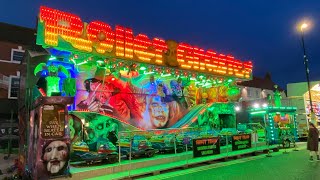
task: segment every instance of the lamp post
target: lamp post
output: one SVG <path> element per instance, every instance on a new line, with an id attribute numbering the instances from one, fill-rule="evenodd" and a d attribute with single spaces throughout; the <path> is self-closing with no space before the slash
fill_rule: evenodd
<path id="1" fill-rule="evenodd" d="M 301 37 L 303 50 L 304 56 L 303 55 L 304 60 L 306 75 L 307 82 L 308 88 L 309 97 L 310 109 L 310 114 L 313 114 L 313 110 L 312 99 L 310 85 L 309 74 L 309 70 L 308 59 L 306 53 L 305 45 L 304 40 L 304 31 L 308 26 L 308 24 L 306 23 L 302 23 L 300 27 L 301 33 Z"/>

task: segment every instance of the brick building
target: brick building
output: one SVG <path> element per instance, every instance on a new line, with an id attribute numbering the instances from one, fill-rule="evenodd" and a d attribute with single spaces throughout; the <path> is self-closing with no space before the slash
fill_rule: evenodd
<path id="1" fill-rule="evenodd" d="M 248 120 L 248 114 L 247 110 L 249 107 L 253 107 L 254 104 L 258 104 L 260 106 L 266 105 L 268 102 L 267 97 L 269 96 L 273 97 L 274 95 L 275 87 L 276 83 L 272 80 L 271 76 L 268 72 L 264 77 L 259 77 L 253 76 L 252 80 L 248 81 L 244 81 L 237 84 L 241 90 L 241 99 L 239 103 L 240 108 L 241 106 L 241 111 L 237 113 L 237 119 L 238 123 L 246 123 Z M 280 87 L 276 88 L 280 91 L 282 99 L 286 98 L 286 92 Z"/>
<path id="2" fill-rule="evenodd" d="M 8 135 L 9 129 L 10 127 L 14 127 L 13 130 L 13 134 L 17 133 L 18 119 L 17 121 L 18 107 L 18 96 L 20 80 L 20 70 L 22 66 L 21 61 L 23 60 L 24 54 L 26 48 L 35 44 L 35 29 L 26 28 L 8 24 L 4 23 L 0 23 L 0 140 L 3 147 L 3 140 L 6 140 L 5 136 Z M 14 121 L 10 121 L 11 118 Z"/>

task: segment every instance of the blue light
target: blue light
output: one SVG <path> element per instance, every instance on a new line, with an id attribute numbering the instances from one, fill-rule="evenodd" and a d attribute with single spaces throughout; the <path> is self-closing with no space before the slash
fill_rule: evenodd
<path id="1" fill-rule="evenodd" d="M 51 49 L 48 49 L 52 56 L 55 56 L 60 58 L 64 57 L 62 58 L 66 58 L 70 57 L 71 53 L 71 52 L 59 50 L 53 48 L 49 48 Z"/>
<path id="2" fill-rule="evenodd" d="M 52 60 L 47 62 L 47 66 L 53 65 L 56 66 L 62 66 L 66 68 L 69 72 L 70 76 L 70 78 L 76 78 L 77 74 L 78 73 L 76 68 L 75 68 L 74 64 L 73 64 L 69 62 L 62 61 L 56 60 Z M 59 78 L 60 76 L 59 87 L 61 90 L 63 86 L 63 82 L 66 77 L 63 73 L 59 72 L 58 75 Z M 61 56 L 68 56 L 71 54 L 68 52 L 60 51 L 53 49 L 51 49 L 50 52 L 53 51 L 51 52 L 57 53 Z M 74 110 L 76 106 L 74 102 L 73 104 L 68 107 L 69 112 L 70 111 Z M 43 71 L 42 74 L 44 76 L 48 76 L 48 71 L 46 70 L 47 71 Z M 75 103 L 76 101 L 76 95 L 75 98 Z"/>
<path id="3" fill-rule="evenodd" d="M 69 71 L 70 75 L 71 78 L 75 78 L 76 77 L 76 73 L 77 73 L 75 68 L 74 65 L 74 64 L 69 63 L 61 61 L 49 61 L 47 64 L 47 66 L 52 65 L 58 66 L 60 65 L 64 67 Z M 61 73 L 60 73 L 57 75 L 61 78 L 66 78 L 64 77 L 66 76 Z"/>

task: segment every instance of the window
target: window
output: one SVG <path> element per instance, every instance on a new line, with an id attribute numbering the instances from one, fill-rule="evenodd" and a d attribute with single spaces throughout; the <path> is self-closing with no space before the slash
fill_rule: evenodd
<path id="1" fill-rule="evenodd" d="M 23 59 L 25 51 L 21 49 L 12 49 L 11 52 L 11 61 L 15 63 L 21 63 Z"/>
<path id="2" fill-rule="evenodd" d="M 4 75 L 0 73 L 0 88 L 7 90 L 8 90 L 9 80 L 10 78 L 9 77 Z"/>
<path id="3" fill-rule="evenodd" d="M 255 93 L 256 98 L 260 98 L 259 91 L 259 89 L 257 89 L 256 88 Z"/>
<path id="4" fill-rule="evenodd" d="M 251 88 L 247 88 L 247 96 L 250 97 L 251 95 Z"/>
<path id="5" fill-rule="evenodd" d="M 8 94 L 8 98 L 11 99 L 17 99 L 18 97 L 20 83 L 20 79 L 19 76 L 10 76 L 9 87 Z"/>

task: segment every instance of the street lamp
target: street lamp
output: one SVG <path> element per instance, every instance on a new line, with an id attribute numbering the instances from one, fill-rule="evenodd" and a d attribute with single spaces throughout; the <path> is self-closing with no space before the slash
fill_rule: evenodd
<path id="1" fill-rule="evenodd" d="M 308 59 L 306 53 L 305 45 L 304 40 L 304 31 L 308 28 L 308 24 L 307 23 L 303 23 L 300 25 L 301 37 L 303 50 L 304 56 L 303 55 L 304 60 L 306 75 L 307 82 L 308 88 L 309 97 L 310 109 L 310 114 L 313 114 L 313 110 L 312 99 L 310 87 L 309 72 Z"/>

